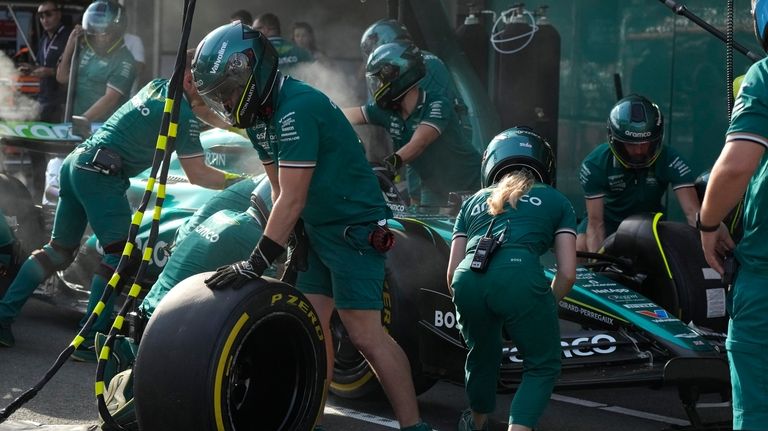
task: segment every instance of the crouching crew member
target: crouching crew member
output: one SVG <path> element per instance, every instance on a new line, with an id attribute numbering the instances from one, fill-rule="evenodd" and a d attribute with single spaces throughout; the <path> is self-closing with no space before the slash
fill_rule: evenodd
<path id="1" fill-rule="evenodd" d="M 557 302 L 569 292 L 575 280 L 575 213 L 568 199 L 551 186 L 555 178 L 555 158 L 550 146 L 543 138 L 526 128 L 512 128 L 496 136 L 487 147 L 481 170 L 483 189 L 464 202 L 455 224 L 447 276 L 452 291 L 462 335 L 469 349 L 465 367 L 465 385 L 470 407 L 462 415 L 459 422 L 459 431 L 488 429 L 488 414 L 494 411 L 498 375 L 502 352 L 502 331 L 508 335 L 522 354 L 524 371 L 521 383 L 511 403 L 509 417 L 509 431 L 532 430 L 546 406 L 560 372 L 561 352 Z M 558 270 L 550 286 L 538 257 L 554 246 Z"/>

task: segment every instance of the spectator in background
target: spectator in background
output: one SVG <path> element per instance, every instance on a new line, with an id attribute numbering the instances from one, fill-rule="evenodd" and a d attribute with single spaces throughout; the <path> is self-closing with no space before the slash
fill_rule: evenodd
<path id="1" fill-rule="evenodd" d="M 304 49 L 296 46 L 282 37 L 281 32 L 280 22 L 277 16 L 271 13 L 265 13 L 258 16 L 253 23 L 253 29 L 262 33 L 269 41 L 273 46 L 277 52 L 279 57 L 279 66 L 282 71 L 286 71 L 286 67 L 290 68 L 302 62 L 311 62 L 314 60 L 311 54 Z"/>
<path id="2" fill-rule="evenodd" d="M 58 82 L 64 84 L 69 82 L 70 69 L 76 45 L 80 44 L 77 62 L 77 71 L 75 96 L 72 113 L 84 117 L 93 122 L 104 121 L 124 102 L 128 99 L 136 75 L 135 64 L 132 54 L 125 45 L 123 37 L 125 32 L 126 18 L 124 8 L 113 0 L 97 0 L 86 9 L 81 25 L 77 25 L 71 33 L 58 67 L 56 77 Z M 83 42 L 79 39 L 82 34 L 86 35 Z"/>
<path id="3" fill-rule="evenodd" d="M 38 6 L 37 15 L 43 30 L 37 49 L 37 65 L 33 67 L 28 64 L 20 67 L 20 71 L 39 79 L 39 91 L 37 98 L 41 110 L 38 119 L 45 122 L 54 123 L 59 123 L 63 121 L 64 107 L 66 96 L 66 87 L 59 84 L 56 80 L 56 68 L 71 30 L 61 22 L 61 7 L 54 0 L 46 0 Z M 31 190 L 36 200 L 42 196 L 44 188 L 43 181 L 45 174 L 47 159 L 45 153 L 29 152 L 31 164 Z"/>
<path id="4" fill-rule="evenodd" d="M 328 57 L 317 48 L 315 34 L 312 26 L 306 22 L 296 22 L 293 27 L 292 34 L 292 40 L 294 44 L 310 53 L 316 61 L 323 63 L 327 63 Z"/>
<path id="5" fill-rule="evenodd" d="M 38 101 L 41 106 L 40 121 L 55 123 L 63 121 L 63 108 L 66 97 L 66 87 L 58 83 L 56 79 L 56 69 L 70 34 L 71 30 L 61 22 L 61 8 L 54 0 L 45 0 L 38 8 L 37 15 L 43 29 L 44 30 L 39 42 L 37 52 L 38 66 L 30 71 L 31 75 L 40 78 L 40 91 L 38 95 Z"/>
<path id="6" fill-rule="evenodd" d="M 253 23 L 253 18 L 250 12 L 246 10 L 241 9 L 234 12 L 230 15 L 230 23 L 240 22 L 246 25 Z"/>

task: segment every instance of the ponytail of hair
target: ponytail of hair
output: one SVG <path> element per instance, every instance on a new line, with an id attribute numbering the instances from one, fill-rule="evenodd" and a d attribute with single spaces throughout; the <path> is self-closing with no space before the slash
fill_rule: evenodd
<path id="1" fill-rule="evenodd" d="M 516 208 L 518 200 L 533 187 L 535 180 L 532 174 L 526 169 L 521 169 L 505 175 L 500 181 L 487 199 L 488 213 L 494 216 L 500 214 L 504 211 L 504 205 L 507 201 L 512 208 Z"/>

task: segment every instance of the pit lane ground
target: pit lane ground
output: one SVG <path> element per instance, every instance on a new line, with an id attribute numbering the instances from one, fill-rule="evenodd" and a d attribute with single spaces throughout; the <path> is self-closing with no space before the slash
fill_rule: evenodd
<path id="1" fill-rule="evenodd" d="M 656 390 L 641 388 L 611 388 L 570 391 L 559 391 L 555 394 L 537 428 L 538 431 L 582 431 L 607 430 L 652 431 L 670 430 L 689 424 L 674 388 Z M 0 409 L 39 379 L 74 335 L 80 316 L 72 312 L 59 309 L 33 299 L 27 305 L 14 327 L 18 345 L 13 349 L 0 348 Z M 33 400 L 14 414 L 8 421 L 0 425 L 0 431 L 73 431 L 96 430 L 98 419 L 93 395 L 94 365 L 69 361 Z M 335 431 L 352 431 L 363 430 L 378 431 L 398 429 L 387 403 L 382 400 L 346 400 L 330 397 L 326 411 L 326 428 Z M 455 430 L 458 416 L 466 404 L 462 387 L 441 382 L 418 398 L 423 418 L 437 430 Z M 705 421 L 730 421 L 730 407 L 714 397 L 707 397 L 701 400 L 707 405 L 699 410 Z M 500 395 L 491 428 L 494 431 L 506 430 L 506 414 L 512 395 Z"/>

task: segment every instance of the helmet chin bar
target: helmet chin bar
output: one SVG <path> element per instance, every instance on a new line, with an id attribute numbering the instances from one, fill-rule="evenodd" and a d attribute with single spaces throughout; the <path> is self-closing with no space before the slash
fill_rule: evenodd
<path id="1" fill-rule="evenodd" d="M 110 41 L 103 43 L 95 44 L 91 43 L 87 34 L 86 33 L 84 39 L 88 47 L 95 52 L 98 56 L 104 56 L 108 55 L 121 46 L 122 37 L 117 38 L 114 42 Z"/>
<path id="2" fill-rule="evenodd" d="M 609 141 L 609 146 L 614 156 L 624 167 L 634 169 L 642 169 L 647 168 L 653 165 L 661 152 L 661 139 L 654 141 L 649 141 L 649 145 L 647 153 L 640 159 L 633 158 L 626 148 L 628 146 L 642 144 L 623 141 L 610 136 Z"/>

